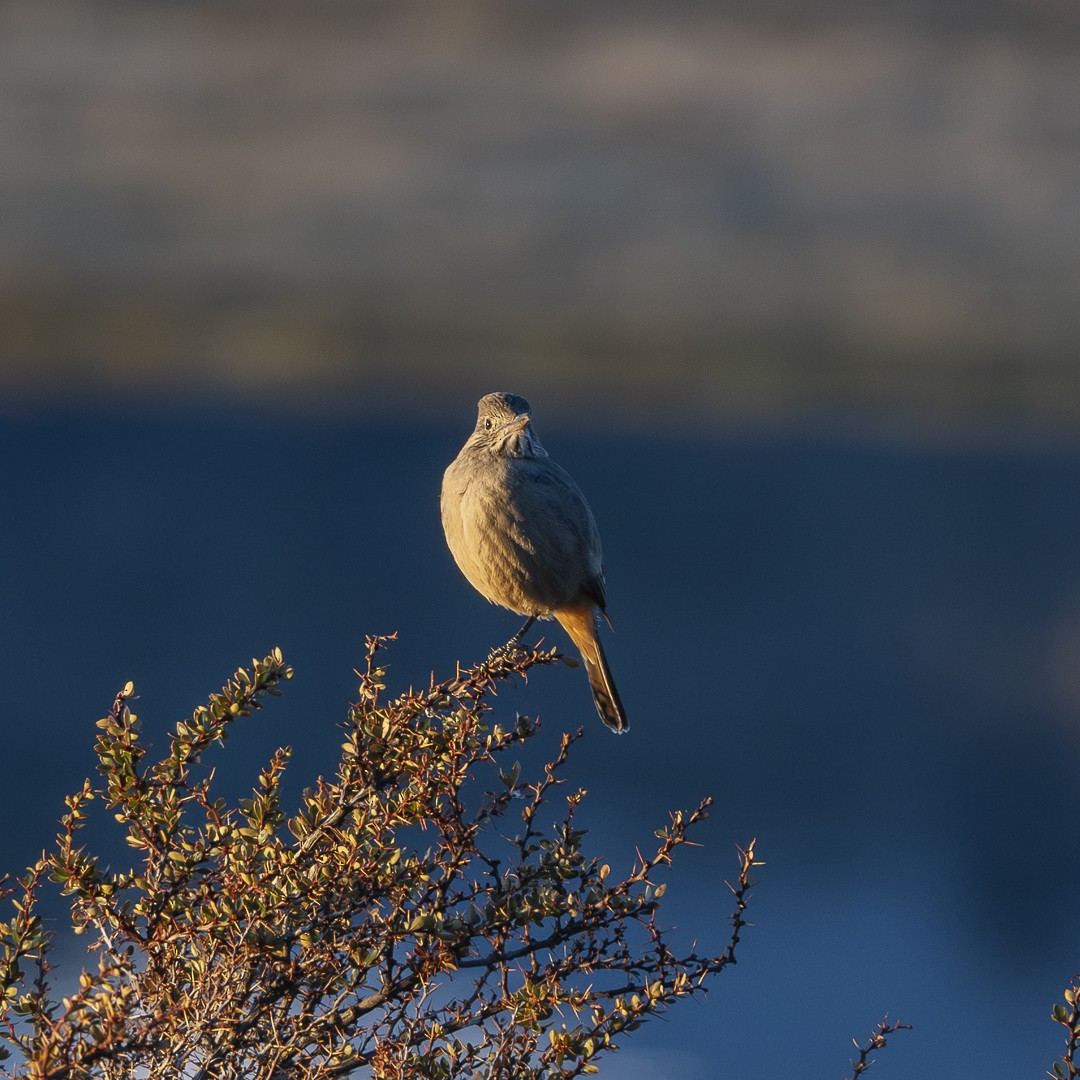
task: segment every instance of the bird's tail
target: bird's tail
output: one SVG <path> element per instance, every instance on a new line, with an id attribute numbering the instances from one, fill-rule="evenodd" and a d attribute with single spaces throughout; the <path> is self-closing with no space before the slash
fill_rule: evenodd
<path id="1" fill-rule="evenodd" d="M 573 608 L 564 608 L 553 612 L 581 653 L 592 690 L 597 710 L 604 724 L 613 731 L 620 734 L 628 731 L 629 725 L 597 632 L 596 609 L 592 604 L 583 604 Z"/>

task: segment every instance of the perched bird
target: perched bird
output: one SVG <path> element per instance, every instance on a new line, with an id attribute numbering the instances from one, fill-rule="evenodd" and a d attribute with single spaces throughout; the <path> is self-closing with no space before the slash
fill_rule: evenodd
<path id="1" fill-rule="evenodd" d="M 597 632 L 600 613 L 607 619 L 601 543 L 594 517 L 577 484 L 565 470 L 549 458 L 533 429 L 528 401 L 516 395 L 500 392 L 486 395 L 479 401 L 476 427 L 445 472 L 441 492 L 441 517 L 449 549 L 466 579 L 488 600 L 529 618 L 512 641 L 517 641 L 537 619 L 557 618 L 581 653 L 600 717 L 611 730 L 622 734 L 629 726 Z"/>

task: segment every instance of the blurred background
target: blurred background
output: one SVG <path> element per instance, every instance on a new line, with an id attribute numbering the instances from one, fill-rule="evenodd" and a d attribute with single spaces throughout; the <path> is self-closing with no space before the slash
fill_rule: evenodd
<path id="1" fill-rule="evenodd" d="M 223 792 L 242 793 L 276 745 L 294 746 L 293 793 L 333 767 L 365 633 L 400 631 L 389 669 L 394 689 L 441 677 L 510 636 L 518 622 L 474 595 L 445 552 L 436 506 L 442 471 L 471 429 L 479 395 L 500 388 L 528 396 L 547 449 L 582 483 L 604 533 L 614 634 L 606 641 L 634 729 L 621 740 L 599 728 L 581 671 L 551 670 L 500 696 L 500 708 L 543 717 L 536 761 L 554 751 L 559 730 L 586 726 L 571 778 L 591 791 L 583 812 L 596 854 L 629 864 L 672 808 L 715 794 L 715 813 L 672 875 L 665 908 L 682 941 L 722 947 L 737 845 L 757 836 L 764 867 L 740 961 L 708 996 L 639 1031 L 602 1070 L 614 1080 L 764 1075 L 795 1066 L 799 1077 L 836 1077 L 883 1012 L 916 1025 L 880 1055 L 874 1076 L 1039 1077 L 1063 1042 L 1047 1014 L 1080 964 L 1076 796 L 1080 757 L 1080 130 L 1080 15 L 1068 0 L 697 3 L 251 3 L 6 0 L 0 11 L 0 585 L 5 675 L 2 867 L 19 871 L 51 840 L 64 796 L 91 771 L 94 723 L 129 678 L 152 744 L 241 664 L 279 644 L 298 672 L 285 697 L 245 726 L 216 759 Z"/>

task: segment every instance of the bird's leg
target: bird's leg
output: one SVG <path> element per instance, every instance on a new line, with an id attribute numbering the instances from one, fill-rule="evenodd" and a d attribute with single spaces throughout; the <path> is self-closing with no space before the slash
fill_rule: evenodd
<path id="1" fill-rule="evenodd" d="M 531 615 L 525 623 L 505 644 L 493 650 L 493 656 L 501 656 L 507 653 L 516 647 L 522 638 L 537 620 L 538 615 Z"/>
<path id="2" fill-rule="evenodd" d="M 523 637 L 537 620 L 538 615 L 531 615 L 524 624 L 507 643 L 507 647 L 515 646 Z"/>

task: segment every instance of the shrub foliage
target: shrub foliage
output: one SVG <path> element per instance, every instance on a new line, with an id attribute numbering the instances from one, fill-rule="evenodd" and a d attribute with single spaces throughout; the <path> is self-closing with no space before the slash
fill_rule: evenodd
<path id="1" fill-rule="evenodd" d="M 537 734 L 539 722 L 518 716 L 512 726 L 494 721 L 492 697 L 499 683 L 563 659 L 554 651 L 507 649 L 437 685 L 384 702 L 383 638 L 369 638 L 357 703 L 350 709 L 338 772 L 307 790 L 291 818 L 282 807 L 281 784 L 290 752 L 279 750 L 261 772 L 251 797 L 231 808 L 213 794 L 203 755 L 292 675 L 278 650 L 235 676 L 172 732 L 166 757 L 148 765 L 128 683 L 101 722 L 96 748 L 101 779 L 69 797 L 56 844 L 17 882 L 7 882 L 11 917 L 0 926 L 0 974 L 5 1000 L 0 1026 L 9 1078 L 190 1077 L 196 1080 L 483 1077 L 487 1080 L 575 1076 L 598 1072 L 597 1060 L 648 1018 L 704 988 L 704 982 L 734 962 L 756 865 L 753 843 L 741 852 L 721 948 L 712 954 L 674 945 L 658 919 L 663 871 L 709 806 L 673 813 L 648 853 L 623 875 L 586 853 L 575 813 L 586 792 L 570 788 L 562 774 L 579 733 L 563 735 L 557 753 L 528 779 L 513 754 Z M 40 895 L 51 881 L 69 898 L 74 931 L 87 937 L 93 958 L 65 996 L 55 990 Z M 114 871 L 79 844 L 91 803 L 104 804 L 125 831 L 134 866 Z"/>
<path id="2" fill-rule="evenodd" d="M 148 766 L 129 682 L 101 721 L 95 749 L 101 778 L 69 797 L 55 844 L 18 881 L 0 880 L 9 913 L 0 926 L 0 1076 L 30 1080 L 316 1080 L 352 1076 L 383 1080 L 549 1080 L 597 1073 L 599 1061 L 645 1021 L 685 997 L 704 992 L 708 980 L 736 961 L 757 860 L 753 842 L 740 852 L 722 946 L 714 953 L 674 945 L 659 919 L 663 871 L 707 813 L 710 801 L 673 814 L 652 848 L 623 875 L 586 853 L 575 814 L 586 792 L 571 788 L 563 774 L 580 731 L 562 735 L 556 753 L 528 780 L 514 754 L 537 735 L 540 722 L 517 715 L 512 726 L 495 721 L 493 698 L 500 683 L 566 659 L 553 650 L 505 648 L 445 681 L 386 701 L 380 655 L 391 638 L 369 637 L 357 703 L 349 709 L 338 773 L 306 790 L 291 818 L 282 808 L 282 781 L 290 751 L 280 749 L 261 771 L 253 795 L 232 807 L 210 793 L 213 776 L 201 759 L 293 675 L 278 650 L 241 671 L 170 734 L 167 757 Z M 77 977 L 58 981 L 50 960 L 55 944 L 41 912 L 46 890 L 55 885 L 68 900 L 73 931 L 86 937 L 93 960 Z M 94 803 L 111 811 L 134 855 L 131 869 L 113 870 L 79 842 Z M 1073 981 L 1051 1017 L 1066 1030 L 1065 1052 L 1047 1075 L 1056 1080 L 1080 1077 L 1080 981 Z M 852 1077 L 864 1075 L 890 1036 L 910 1026 L 885 1018 L 857 1050 Z"/>

